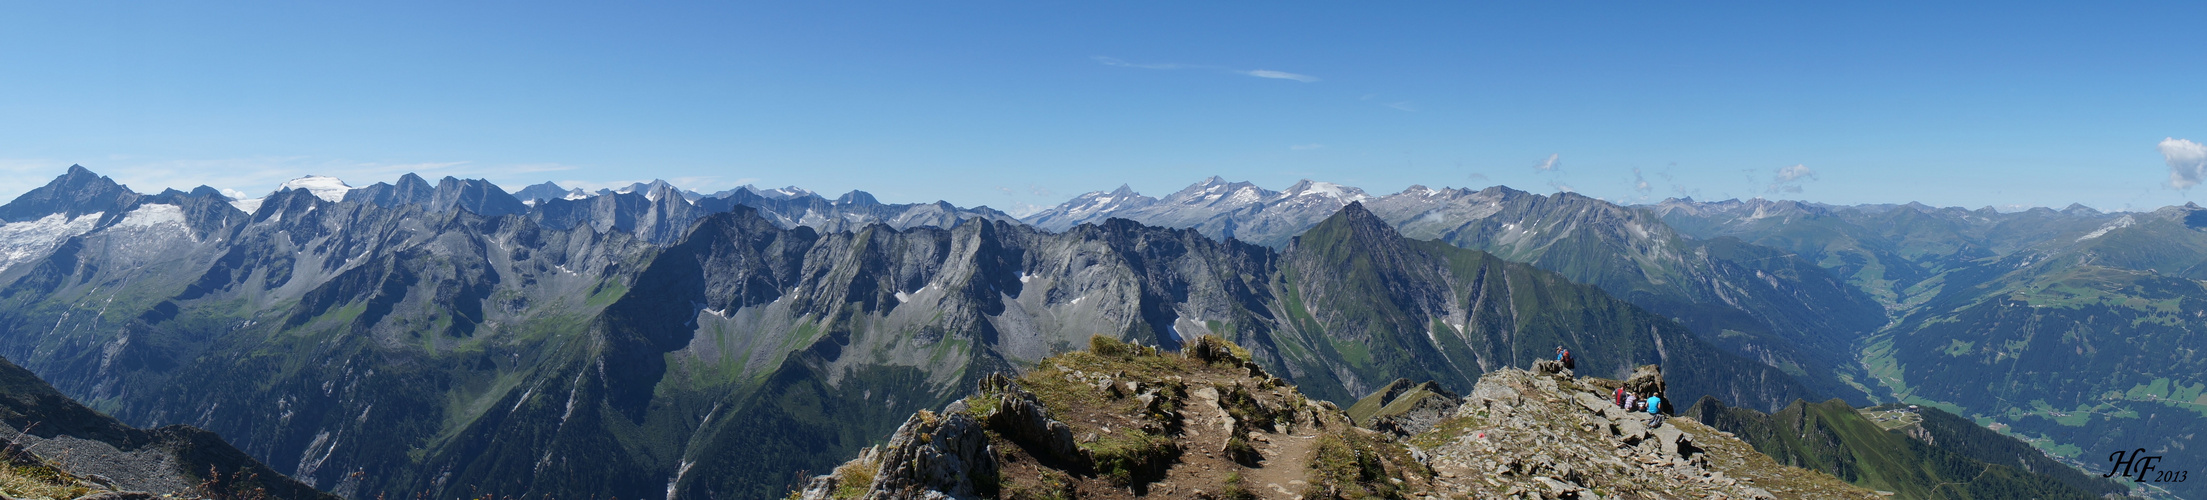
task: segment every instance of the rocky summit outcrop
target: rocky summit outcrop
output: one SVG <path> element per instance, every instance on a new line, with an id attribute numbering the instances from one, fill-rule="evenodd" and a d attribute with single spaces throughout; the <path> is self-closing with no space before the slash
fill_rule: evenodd
<path id="1" fill-rule="evenodd" d="M 994 374 L 981 378 L 977 394 L 949 405 L 940 413 L 920 411 L 886 442 L 790 494 L 797 499 L 1152 498 L 1230 499 L 1413 498 L 1668 499 L 1879 498 L 1878 494 L 1814 471 L 1779 465 L 1741 440 L 1688 419 L 1667 419 L 1619 408 L 1603 397 L 1626 381 L 1562 377 L 1513 368 L 1489 372 L 1462 398 L 1434 384 L 1396 380 L 1345 412 L 1330 404 L 1304 399 L 1296 389 L 1248 361 L 1247 350 L 1212 337 L 1201 337 L 1178 355 L 1098 337 L 1089 350 L 1052 357 L 1018 379 Z M 1659 370 L 1646 366 L 1639 387 L 1662 387 Z"/>
<path id="2" fill-rule="evenodd" d="M 946 406 L 942 413 L 920 411 L 881 446 L 868 449 L 830 474 L 816 477 L 790 496 L 807 500 L 993 498 L 1399 498 L 1429 489 L 1431 474 L 1404 449 L 1382 434 L 1354 427 L 1338 406 L 1310 399 L 1250 361 L 1248 351 L 1213 337 L 1201 337 L 1178 354 L 1097 337 L 1089 350 L 1052 357 L 1016 380 L 999 374 L 981 378 L 977 394 Z"/>
<path id="3" fill-rule="evenodd" d="M 1643 412 L 1626 412 L 1605 397 L 1625 382 L 1605 379 L 1560 377 L 1507 368 L 1485 374 L 1451 417 L 1432 430 L 1404 441 L 1434 472 L 1433 493 L 1444 498 L 1875 498 L 1877 493 L 1852 486 L 1828 475 L 1779 465 L 1737 438 L 1685 419 L 1660 419 Z M 1660 375 L 1639 381 L 1660 386 Z"/>

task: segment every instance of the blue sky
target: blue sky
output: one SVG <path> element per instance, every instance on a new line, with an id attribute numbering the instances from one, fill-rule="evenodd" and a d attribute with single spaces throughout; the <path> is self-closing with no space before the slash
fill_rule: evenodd
<path id="1" fill-rule="evenodd" d="M 1847 204 L 1914 201 L 1967 207 L 2082 203 L 2105 209 L 2145 209 L 2188 201 L 2206 165 L 2196 141 L 2207 141 L 2207 9 L 2196 3 L 2089 5 L 1863 3 L 1678 5 L 1561 2 L 1413 5 L 1242 3 L 967 2 L 945 5 L 802 2 L 638 6 L 539 2 L 43 3 L 9 5 L 0 20 L 0 196 L 12 197 L 79 163 L 145 191 L 205 184 L 257 194 L 300 174 L 336 175 L 360 186 L 408 172 L 488 178 L 510 189 L 548 180 L 592 188 L 660 177 L 705 192 L 747 183 L 800 186 L 831 194 L 861 188 L 891 202 L 936 201 L 1007 208 L 1046 204 L 1124 183 L 1158 196 L 1213 174 L 1279 189 L 1305 177 L 1387 193 L 1415 184 L 1575 191 L 1616 201 L 1763 196 Z"/>

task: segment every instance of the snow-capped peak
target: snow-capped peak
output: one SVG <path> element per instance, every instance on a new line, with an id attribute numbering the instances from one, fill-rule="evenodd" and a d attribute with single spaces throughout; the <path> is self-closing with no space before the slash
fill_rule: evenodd
<path id="1" fill-rule="evenodd" d="M 1130 186 L 1123 185 L 1111 192 L 1098 191 L 1085 193 L 1060 206 L 1067 214 L 1077 217 L 1087 217 L 1111 213 L 1124 209 L 1146 205 L 1155 201 L 1132 190 Z"/>
<path id="2" fill-rule="evenodd" d="M 1352 202 L 1372 198 L 1360 189 L 1327 182 L 1312 181 L 1305 179 L 1283 193 L 1290 197 L 1311 196 L 1323 196 L 1341 200 L 1345 202 Z"/>
<path id="3" fill-rule="evenodd" d="M 280 186 L 278 192 L 299 189 L 307 190 L 315 196 L 326 201 L 335 202 L 341 201 L 347 192 L 355 188 L 334 177 L 310 175 L 287 181 Z"/>

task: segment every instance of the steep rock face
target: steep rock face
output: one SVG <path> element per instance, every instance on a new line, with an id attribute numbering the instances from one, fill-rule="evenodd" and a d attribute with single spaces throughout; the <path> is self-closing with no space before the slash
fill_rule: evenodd
<path id="1" fill-rule="evenodd" d="M 459 179 L 448 176 L 441 179 L 429 202 L 429 211 L 440 213 L 458 209 L 489 217 L 495 217 L 513 214 L 525 214 L 530 208 L 495 185 L 480 179 Z"/>
<path id="2" fill-rule="evenodd" d="M 596 232 L 619 232 L 635 234 L 647 241 L 662 244 L 671 243 L 679 239 L 692 223 L 705 214 L 666 187 L 654 197 L 651 193 L 608 193 L 577 200 L 558 199 L 541 202 L 530 212 L 530 217 L 545 226 L 565 230 L 586 226 Z"/>
<path id="3" fill-rule="evenodd" d="M 133 428 L 79 404 L 52 388 L 33 374 L 5 360 L 0 360 L 0 430 L 6 433 L 10 465 L 28 463 L 49 467 L 74 476 L 96 479 L 92 482 L 117 490 L 179 496 L 234 495 L 258 491 L 275 498 L 332 499 L 336 498 L 293 480 L 261 464 L 212 433 L 187 426 L 175 425 L 149 430 Z"/>
<path id="4" fill-rule="evenodd" d="M 408 173 L 401 176 L 395 184 L 379 182 L 371 185 L 347 191 L 344 195 L 343 201 L 367 203 L 382 207 L 397 207 L 407 205 L 428 205 L 435 195 L 436 189 L 420 176 L 412 173 Z"/>

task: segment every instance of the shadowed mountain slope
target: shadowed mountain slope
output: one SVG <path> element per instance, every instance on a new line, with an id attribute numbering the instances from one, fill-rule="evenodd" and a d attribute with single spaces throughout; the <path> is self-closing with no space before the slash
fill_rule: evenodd
<path id="1" fill-rule="evenodd" d="M 1356 203 L 1413 240 L 1437 240 L 1559 273 L 1575 282 L 1594 285 L 1616 297 L 1684 324 L 1703 338 L 1730 351 L 1781 369 L 1821 393 L 1867 403 L 1866 374 L 1851 360 L 1861 340 L 1887 321 L 1885 311 L 1873 298 L 1794 253 L 1729 238 L 1697 239 L 1678 234 L 1652 213 L 1570 193 L 1539 195 L 1497 186 L 1481 190 L 1411 187 L 1393 195 L 1373 196 L 1355 188 L 1305 180 L 1280 193 L 1213 177 L 1163 198 L 1150 198 L 1128 190 L 1089 193 L 1023 220 L 1050 230 L 1108 218 L 1127 218 L 1147 224 L 1195 229 L 1215 238 L 1233 238 L 1281 248 L 1343 208 Z"/>
<path id="2" fill-rule="evenodd" d="M 245 495 L 293 499 L 336 499 L 272 470 L 210 432 L 179 424 L 148 430 L 136 429 L 73 401 L 25 369 L 0 358 L 0 422 L 9 438 L 6 449 L 9 470 L 45 467 L 115 490 L 143 492 L 159 495 L 238 497 Z M 10 482 L 9 487 L 20 488 L 26 486 Z"/>
<path id="3" fill-rule="evenodd" d="M 1899 498 L 2006 499 L 2010 498 L 2089 499 L 2108 493 L 2119 493 L 2122 488 L 2110 482 L 2086 483 L 2092 490 L 2078 489 L 2048 474 L 2039 474 L 2007 465 L 1988 463 L 1930 440 L 1911 438 L 1911 434 L 1926 432 L 1917 427 L 1887 431 L 1838 399 L 1821 403 L 1795 402 L 1780 411 L 1768 414 L 1741 408 L 1730 408 L 1715 399 L 1704 398 L 1682 416 L 1734 434 L 1784 464 L 1826 472 L 1859 486 L 1897 493 Z M 2002 441 L 2018 445 L 2022 443 L 1981 429 L 1970 437 L 1992 442 L 1971 441 L 1972 445 L 1989 450 Z M 2062 466 L 2072 480 L 2083 476 Z M 2021 457 L 2003 457 L 2003 462 L 2026 460 Z"/>

